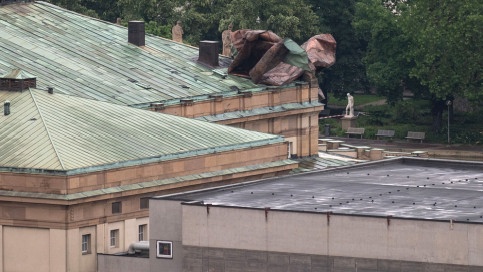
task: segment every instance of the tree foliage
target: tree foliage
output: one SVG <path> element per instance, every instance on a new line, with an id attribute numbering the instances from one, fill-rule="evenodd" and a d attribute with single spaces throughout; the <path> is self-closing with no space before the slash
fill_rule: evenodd
<path id="1" fill-rule="evenodd" d="M 178 4 L 177 13 L 176 12 L 177 19 L 182 21 L 185 34 L 183 38 L 186 42 L 194 45 L 198 44 L 200 40 L 221 40 L 221 33 L 219 29 L 219 21 L 223 18 L 223 14 L 227 4 L 228 0 L 194 0 L 192 1 L 183 1 Z"/>
<path id="2" fill-rule="evenodd" d="M 119 16 L 120 12 L 120 8 L 118 5 L 116 0 L 105 0 L 101 1 L 93 0 L 84 0 L 79 3 L 79 6 L 84 6 L 88 10 L 95 12 L 97 17 L 107 21 L 114 22 Z M 72 3 L 76 3 L 76 1 L 71 0 L 67 0 L 67 2 Z"/>
<path id="3" fill-rule="evenodd" d="M 313 9 L 317 16 L 319 21 L 319 26 L 322 33 L 331 33 L 334 37 L 337 43 L 336 62 L 333 66 L 320 72 L 320 81 L 321 87 L 324 92 L 330 91 L 336 97 L 346 97 L 346 93 L 353 93 L 357 91 L 368 91 L 368 83 L 362 59 L 362 54 L 366 48 L 365 40 L 358 37 L 352 25 L 354 18 L 356 0 L 319 1 L 317 0 L 311 0 Z"/>
<path id="4" fill-rule="evenodd" d="M 368 45 L 364 59 L 368 77 L 373 85 L 392 102 L 402 98 L 403 89 L 409 89 L 419 96 L 428 98 L 433 101 L 433 129 L 438 130 L 441 126 L 442 112 L 445 108 L 445 99 L 451 99 L 455 96 L 465 97 L 476 103 L 481 103 L 482 93 L 481 69 L 483 61 L 481 54 L 482 36 L 482 5 L 479 1 L 463 0 L 434 1 L 418 0 L 407 0 L 391 1 L 389 6 L 388 1 L 374 0 L 360 0 L 356 6 L 356 18 L 354 25 L 360 35 L 366 39 Z"/>
<path id="5" fill-rule="evenodd" d="M 158 24 L 167 25 L 174 25 L 176 21 L 175 19 L 173 22 L 174 10 L 177 5 L 176 1 L 164 0 L 118 0 L 117 3 L 120 13 L 119 17 L 123 18 L 123 21 L 136 20 L 143 20 L 147 23 L 154 21 Z"/>
<path id="6" fill-rule="evenodd" d="M 482 89 L 483 85 L 482 78 L 483 56 L 481 53 L 483 48 L 483 3 L 479 1 L 465 0 L 430 1 L 417 0 L 411 2 L 401 23 L 405 34 L 410 40 L 410 49 L 407 56 L 414 64 L 411 68 L 410 75 L 420 81 L 422 85 L 427 86 L 431 93 L 438 99 L 446 99 L 454 95 L 465 97 L 476 102 L 482 101 L 483 95 Z"/>
<path id="7" fill-rule="evenodd" d="M 386 96 L 389 103 L 393 104 L 402 99 L 403 91 L 409 78 L 409 72 L 410 64 L 406 58 L 407 51 L 409 42 L 406 36 L 403 35 L 403 31 L 398 21 L 400 17 L 392 12 L 379 0 L 359 1 L 356 6 L 356 18 L 354 22 L 354 26 L 361 38 L 367 41 L 367 48 L 363 59 L 366 69 L 368 78 L 376 89 L 378 94 Z"/>
<path id="8" fill-rule="evenodd" d="M 293 39 L 298 42 L 304 41 L 310 37 L 318 33 L 316 16 L 307 4 L 302 0 L 291 0 L 287 1 L 277 0 L 234 0 L 230 1 L 226 0 L 211 1 L 201 0 L 195 0 L 182 3 L 182 8 L 179 14 L 184 26 L 187 40 L 194 44 L 203 39 L 220 40 L 222 31 L 226 29 L 230 23 L 233 24 L 233 30 L 242 29 L 265 29 L 270 30 L 282 37 L 288 37 Z"/>
<path id="9" fill-rule="evenodd" d="M 305 41 L 313 35 L 319 34 L 318 20 L 310 5 L 303 0 L 234 0 L 229 2 L 222 21 L 222 25 L 233 22 L 235 28 L 242 29 L 263 29 L 270 30 L 282 37 L 290 38 L 300 43 Z"/>

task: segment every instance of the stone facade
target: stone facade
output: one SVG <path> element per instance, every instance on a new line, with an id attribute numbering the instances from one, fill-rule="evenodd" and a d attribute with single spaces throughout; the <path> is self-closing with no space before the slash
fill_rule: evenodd
<path id="1" fill-rule="evenodd" d="M 188 103 L 183 103 L 160 107 L 155 103 L 151 106 L 150 110 L 184 117 L 201 119 L 205 118 L 214 117 L 216 123 L 268 133 L 284 135 L 292 144 L 293 151 L 292 154 L 301 157 L 306 156 L 310 156 L 318 154 L 318 137 L 319 133 L 318 114 L 324 109 L 324 105 L 311 106 L 302 108 L 286 109 L 281 112 L 266 113 L 260 114 L 253 114 L 241 117 L 229 118 L 217 117 L 226 113 L 257 111 L 257 109 L 268 108 L 293 104 L 299 104 L 301 105 L 318 101 L 318 85 L 316 80 L 313 80 L 308 83 L 301 83 L 291 87 L 282 87 L 270 88 L 264 91 L 227 97 L 217 96 L 209 100 L 199 101 Z"/>
<path id="2" fill-rule="evenodd" d="M 248 180 L 263 178 L 285 173 L 296 167 L 296 164 L 282 164 L 272 167 L 267 166 L 287 158 L 287 142 L 211 154 L 155 163 L 68 175 L 57 173 L 38 173 L 0 172 L 0 183 L 4 192 L 19 192 L 0 195 L 0 230 L 3 246 L 1 250 L 0 271 L 73 271 L 97 271 L 97 253 L 114 254 L 127 251 L 129 245 L 139 239 L 139 225 L 149 225 L 149 209 L 143 203 L 147 198 L 190 189 L 205 188 L 210 186 L 235 183 Z M 82 238 L 89 234 L 89 252 L 82 253 Z M 17 252 L 39 252 L 26 259 L 24 255 Z M 114 230 L 118 232 L 117 240 L 113 241 L 110 233 Z M 145 229 L 145 238 L 148 239 L 148 229 Z M 267 167 L 253 167 L 266 164 Z M 113 207 L 119 202 L 118 208 Z"/>

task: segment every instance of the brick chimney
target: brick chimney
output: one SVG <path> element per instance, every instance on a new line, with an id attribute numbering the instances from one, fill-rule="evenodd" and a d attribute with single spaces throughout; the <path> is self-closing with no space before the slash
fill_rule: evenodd
<path id="1" fill-rule="evenodd" d="M 217 41 L 200 41 L 199 50 L 199 57 L 198 62 L 200 62 L 211 67 L 214 67 L 219 66 L 219 42 Z"/>
<path id="2" fill-rule="evenodd" d="M 142 21 L 129 21 L 128 24 L 128 42 L 138 46 L 144 46 L 145 44 L 145 23 Z"/>

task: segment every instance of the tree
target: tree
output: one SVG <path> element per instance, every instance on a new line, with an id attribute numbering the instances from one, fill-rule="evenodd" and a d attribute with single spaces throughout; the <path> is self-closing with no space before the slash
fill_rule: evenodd
<path id="1" fill-rule="evenodd" d="M 409 42 L 398 22 L 400 16 L 394 13 L 379 0 L 367 0 L 356 3 L 356 17 L 353 24 L 360 38 L 367 42 L 367 48 L 363 60 L 366 70 L 368 79 L 375 88 L 378 94 L 383 95 L 387 98 L 388 103 L 393 104 L 402 99 L 404 89 L 409 81 L 409 71 L 411 63 L 407 60 L 406 55 Z"/>
<path id="2" fill-rule="evenodd" d="M 420 0 L 407 0 L 391 1 L 391 5 L 387 5 L 388 1 L 372 0 L 365 0 L 357 3 L 356 10 L 357 18 L 354 23 L 359 33 L 367 39 L 368 47 L 364 60 L 366 65 L 368 77 L 374 85 L 393 102 L 402 96 L 402 89 L 409 87 L 417 95 L 430 99 L 433 103 L 432 111 L 433 115 L 433 128 L 436 132 L 441 128 L 442 120 L 442 113 L 445 108 L 445 100 L 457 95 L 467 98 L 476 103 L 481 103 L 482 93 L 481 64 L 483 60 L 481 55 L 482 35 L 482 4 L 477 1 L 465 0 L 432 1 Z"/>
<path id="3" fill-rule="evenodd" d="M 356 91 L 368 91 L 368 83 L 364 65 L 362 61 L 362 54 L 365 49 L 364 39 L 360 39 L 357 35 L 352 23 L 354 19 L 355 9 L 355 0 L 338 0 L 326 1 L 310 0 L 313 9 L 319 20 L 319 26 L 322 33 L 329 33 L 333 35 L 337 43 L 336 62 L 333 66 L 323 70 L 320 73 L 320 86 L 326 95 L 328 91 L 333 93 L 337 97 L 345 97 L 347 93 L 353 93 Z"/>
<path id="4" fill-rule="evenodd" d="M 185 34 L 184 38 L 186 42 L 195 45 L 199 44 L 199 40 L 221 40 L 221 32 L 219 28 L 219 21 L 223 18 L 228 0 L 194 0 L 190 1 L 183 1 L 178 9 L 177 17 L 183 22 L 183 27 Z"/>
<path id="5" fill-rule="evenodd" d="M 232 21 L 234 25 L 234 29 L 259 29 L 270 30 L 282 37 L 290 38 L 300 44 L 304 42 L 314 35 L 319 34 L 319 30 L 317 16 L 312 10 L 310 5 L 303 0 L 233 0 L 228 3 L 222 19 L 220 25 L 227 25 Z"/>
<path id="6" fill-rule="evenodd" d="M 464 97 L 474 102 L 481 102 L 483 98 L 482 87 L 483 83 L 482 78 L 483 57 L 481 53 L 483 48 L 483 3 L 479 1 L 465 0 L 430 1 L 417 0 L 412 2 L 404 16 L 403 28 L 411 43 L 408 57 L 414 64 L 409 72 L 411 76 L 418 79 L 423 85 L 428 87 L 431 93 L 438 99 L 444 100 L 453 95 Z"/>
<path id="7" fill-rule="evenodd" d="M 300 43 L 318 33 L 317 22 L 316 16 L 304 0 L 291 0 L 287 1 L 277 0 L 215 0 L 211 1 L 203 0 L 192 0 L 178 3 L 178 16 L 183 23 L 183 27 L 185 31 L 185 38 L 188 43 L 196 44 L 201 40 L 220 40 L 222 31 L 226 29 L 231 22 L 234 30 L 241 29 L 265 29 L 270 30 L 282 37 L 288 37 Z"/>
<path id="8" fill-rule="evenodd" d="M 101 1 L 93 0 L 82 0 L 81 5 L 85 7 L 88 10 L 90 10 L 96 13 L 97 17 L 103 20 L 111 22 L 116 22 L 117 17 L 120 17 L 121 11 L 118 5 L 116 0 L 105 0 Z"/>
<path id="9" fill-rule="evenodd" d="M 174 25 L 177 19 L 173 20 L 173 17 L 175 13 L 175 9 L 178 5 L 177 1 L 163 0 L 118 0 L 117 3 L 118 7 L 121 12 L 121 16 L 124 21 L 135 20 L 143 20 L 147 23 L 153 21 L 158 24 L 165 25 Z"/>
<path id="10" fill-rule="evenodd" d="M 86 15 L 91 17 L 98 18 L 100 18 L 99 17 L 98 13 L 94 10 L 88 7 L 87 7 L 85 2 L 89 2 L 89 0 L 50 0 L 51 3 L 57 5 L 66 9 Z"/>

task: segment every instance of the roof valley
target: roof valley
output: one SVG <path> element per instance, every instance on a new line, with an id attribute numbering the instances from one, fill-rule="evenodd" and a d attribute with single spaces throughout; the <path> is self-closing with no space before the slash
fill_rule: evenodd
<path id="1" fill-rule="evenodd" d="M 41 110 L 33 93 L 31 90 L 32 89 L 29 89 L 29 93 L 32 98 L 33 102 L 39 113 L 40 119 L 41 120 L 47 134 L 50 142 L 58 160 L 63 170 L 65 170 L 65 167 L 63 162 L 59 154 L 55 144 L 53 140 L 52 141 L 52 137 L 48 127 L 45 121 Z"/>

